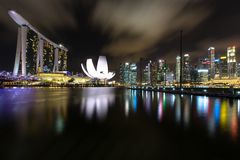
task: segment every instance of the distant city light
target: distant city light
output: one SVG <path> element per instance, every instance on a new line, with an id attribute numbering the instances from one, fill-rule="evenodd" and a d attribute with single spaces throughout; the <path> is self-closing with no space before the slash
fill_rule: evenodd
<path id="1" fill-rule="evenodd" d="M 206 73 L 208 72 L 208 69 L 199 69 L 198 72 L 201 73 L 201 72 Z"/>

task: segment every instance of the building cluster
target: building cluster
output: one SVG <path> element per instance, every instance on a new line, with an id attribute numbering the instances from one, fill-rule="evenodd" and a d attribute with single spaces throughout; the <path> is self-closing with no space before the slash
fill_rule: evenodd
<path id="1" fill-rule="evenodd" d="M 173 82 L 174 78 L 174 74 L 173 73 L 167 65 L 165 60 L 161 60 L 155 61 L 144 59 L 141 58 L 139 62 L 137 63 L 128 63 L 128 62 L 120 64 L 120 70 L 119 74 L 120 82 L 121 84 L 128 85 L 144 84 L 156 85 L 160 83 L 166 83 Z"/>
<path id="2" fill-rule="evenodd" d="M 144 85 L 150 85 L 154 86 L 158 85 L 179 84 L 181 80 L 184 84 L 195 82 L 195 83 L 202 82 L 207 82 L 213 80 L 224 80 L 235 79 L 240 76 L 240 63 L 237 63 L 236 52 L 236 46 L 232 46 L 227 48 L 227 53 L 217 58 L 215 47 L 209 47 L 207 56 L 199 59 L 198 62 L 191 63 L 191 59 L 190 54 L 184 54 L 182 57 L 182 61 L 180 56 L 176 56 L 176 63 L 174 69 L 170 71 L 170 68 L 166 61 L 161 59 L 157 61 L 149 60 L 141 58 L 139 62 L 135 63 L 130 63 L 128 62 L 120 64 L 119 73 L 120 83 L 124 85 L 135 85 L 139 84 Z"/>
<path id="3" fill-rule="evenodd" d="M 202 58 L 198 61 L 197 65 L 192 69 L 195 69 L 197 71 L 198 75 L 196 80 L 199 82 L 204 82 L 212 80 L 222 80 L 226 79 L 227 80 L 231 79 L 235 79 L 239 77 L 240 75 L 240 67 L 239 63 L 237 63 L 236 51 L 236 47 L 234 46 L 232 46 L 227 48 L 227 52 L 225 55 L 221 55 L 219 58 L 216 54 L 216 51 L 214 47 L 210 47 L 208 50 L 208 54 L 207 57 Z"/>

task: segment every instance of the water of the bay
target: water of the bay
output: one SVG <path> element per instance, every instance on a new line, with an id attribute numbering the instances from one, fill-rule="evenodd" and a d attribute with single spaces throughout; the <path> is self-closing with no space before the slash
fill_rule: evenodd
<path id="1" fill-rule="evenodd" d="M 57 159 L 59 160 L 64 159 L 135 159 L 239 159 L 240 143 L 239 139 L 240 135 L 240 100 L 233 99 L 185 95 L 178 95 L 147 91 L 140 91 L 116 88 L 10 88 L 8 89 L 0 89 L 0 159 L 14 159 L 18 160 L 23 159 L 44 159 L 48 160 Z"/>

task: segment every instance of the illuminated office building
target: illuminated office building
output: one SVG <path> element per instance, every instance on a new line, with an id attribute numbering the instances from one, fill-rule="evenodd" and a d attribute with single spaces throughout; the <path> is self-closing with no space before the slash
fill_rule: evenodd
<path id="1" fill-rule="evenodd" d="M 130 84 L 137 84 L 137 67 L 136 63 L 131 63 L 130 66 L 130 73 L 129 78 L 130 76 L 129 80 L 130 78 Z"/>
<path id="2" fill-rule="evenodd" d="M 226 77 L 224 78 L 228 77 L 228 68 L 227 57 L 226 56 L 222 56 L 221 58 L 220 56 L 219 69 L 219 75 L 220 79 Z"/>
<path id="3" fill-rule="evenodd" d="M 150 77 L 149 65 L 146 65 L 143 70 L 143 79 L 142 83 L 146 84 L 150 84 L 150 80 L 151 82 Z"/>
<path id="4" fill-rule="evenodd" d="M 183 58 L 183 82 L 190 82 L 191 79 L 190 74 L 191 69 L 190 66 L 190 58 L 189 54 L 185 54 Z"/>
<path id="5" fill-rule="evenodd" d="M 237 63 L 237 77 L 240 77 L 240 63 Z"/>
<path id="6" fill-rule="evenodd" d="M 236 64 L 237 66 L 236 61 L 236 47 L 234 46 L 232 47 L 228 47 L 227 50 L 227 60 L 228 68 L 227 66 L 228 70 L 228 77 L 231 78 L 235 78 L 236 76 L 236 70 L 237 72 L 236 66 L 237 68 Z"/>
<path id="7" fill-rule="evenodd" d="M 167 72 L 165 77 L 165 81 L 169 83 L 173 83 L 174 79 L 174 73 L 169 71 L 170 72 Z"/>
<path id="8" fill-rule="evenodd" d="M 209 70 L 208 69 L 200 68 L 197 70 L 198 74 L 198 81 L 201 82 L 207 82 L 209 78 Z"/>
<path id="9" fill-rule="evenodd" d="M 148 66 L 148 74 L 150 81 L 149 80 L 150 84 L 151 85 L 156 85 L 157 83 L 157 76 L 158 66 L 157 62 L 153 61 L 149 61 Z"/>
<path id="10" fill-rule="evenodd" d="M 119 75 L 121 85 L 122 84 L 128 84 L 129 80 L 130 82 L 129 76 L 130 68 L 130 64 L 127 62 L 125 63 L 120 64 Z"/>
<path id="11" fill-rule="evenodd" d="M 204 59 L 200 59 L 199 63 L 200 62 L 199 64 L 200 68 L 207 69 L 209 69 L 210 64 L 210 60 L 207 58 L 202 58 Z"/>
<path id="12" fill-rule="evenodd" d="M 166 68 L 166 64 L 165 60 L 160 59 L 159 61 L 158 59 L 158 62 L 157 66 L 158 64 L 157 69 L 157 81 L 160 82 L 164 81 L 166 69 L 165 66 Z"/>
<path id="13" fill-rule="evenodd" d="M 175 73 L 176 71 L 175 76 L 176 82 L 180 82 L 180 78 L 181 70 L 180 72 L 181 68 L 181 58 L 182 57 L 178 56 L 176 58 L 176 64 Z"/>
<path id="14" fill-rule="evenodd" d="M 133 85 L 137 84 L 137 67 L 136 63 L 126 63 L 128 62 L 121 64 L 120 67 L 120 82 L 125 85 Z"/>
<path id="15" fill-rule="evenodd" d="M 220 78 L 220 59 L 215 59 L 215 74 L 214 78 Z"/>
<path id="16" fill-rule="evenodd" d="M 210 47 L 208 50 L 208 58 L 210 62 L 209 67 L 209 77 L 210 79 L 214 79 L 215 75 L 215 48 L 214 47 Z"/>
<path id="17" fill-rule="evenodd" d="M 199 60 L 198 67 L 198 71 L 197 69 L 198 73 L 198 81 L 201 82 L 208 81 L 210 77 L 209 74 L 210 69 L 209 71 L 210 62 L 208 58 L 203 58 Z"/>

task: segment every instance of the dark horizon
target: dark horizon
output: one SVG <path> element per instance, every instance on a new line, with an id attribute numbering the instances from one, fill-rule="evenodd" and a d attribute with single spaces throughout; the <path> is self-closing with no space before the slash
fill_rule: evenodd
<path id="1" fill-rule="evenodd" d="M 140 57 L 156 59 L 166 59 L 170 66 L 174 65 L 176 56 L 179 54 L 179 30 L 184 29 L 183 51 L 190 54 L 192 61 L 195 62 L 198 58 L 206 56 L 208 48 L 212 46 L 216 48 L 216 53 L 218 56 L 225 54 L 228 46 L 234 45 L 239 49 L 240 31 L 240 22 L 237 21 L 240 16 L 238 9 L 239 2 L 233 1 L 201 0 L 195 1 L 183 0 L 179 1 L 175 0 L 170 2 L 164 0 L 160 1 L 148 1 L 144 0 L 136 1 L 134 0 L 130 1 L 124 0 L 120 2 L 108 0 L 97 1 L 72 1 L 70 2 L 62 0 L 57 2 L 45 0 L 40 2 L 19 1 L 13 0 L 9 2 L 0 2 L 0 25 L 1 43 L 0 48 L 1 52 L 0 59 L 0 70 L 12 71 L 15 57 L 17 36 L 17 26 L 8 15 L 7 11 L 11 9 L 15 10 L 25 18 L 43 34 L 55 42 L 64 44 L 69 49 L 68 60 L 68 71 L 82 72 L 80 64 L 90 57 L 96 59 L 100 55 L 107 55 L 111 70 L 116 70 L 121 62 L 128 61 L 136 62 Z"/>

